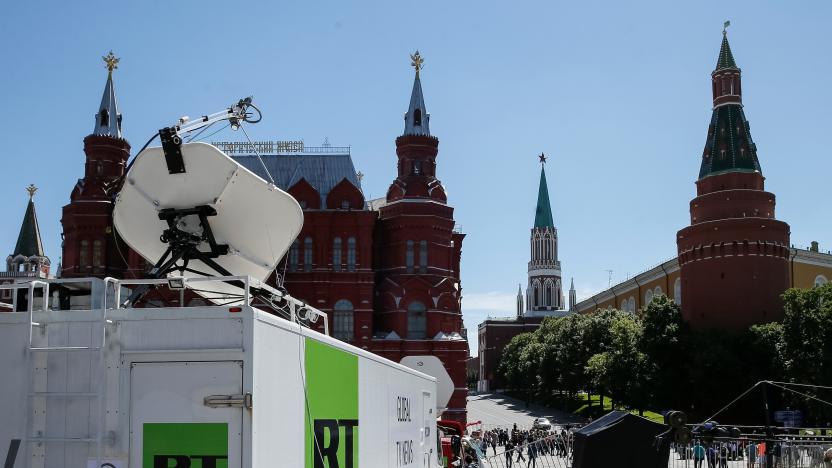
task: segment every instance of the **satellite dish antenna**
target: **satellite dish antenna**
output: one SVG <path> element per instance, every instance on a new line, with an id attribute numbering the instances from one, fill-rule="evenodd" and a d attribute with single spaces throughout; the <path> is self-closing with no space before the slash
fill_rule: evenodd
<path id="1" fill-rule="evenodd" d="M 237 125 L 246 120 L 249 98 L 222 112 L 180 125 L 159 130 L 162 146 L 145 148 L 131 163 L 115 203 L 114 224 L 119 234 L 130 247 L 154 265 L 150 277 L 161 278 L 169 276 L 249 276 L 262 281 L 267 279 L 299 233 L 303 223 L 303 213 L 297 201 L 290 195 L 262 179 L 233 160 L 216 147 L 206 143 L 182 143 L 182 134 L 204 127 L 217 120 L 229 120 Z M 221 283 L 200 294 L 216 303 L 230 304 L 241 297 L 242 282 Z M 147 291 L 136 289 L 125 304 L 133 304 Z"/>

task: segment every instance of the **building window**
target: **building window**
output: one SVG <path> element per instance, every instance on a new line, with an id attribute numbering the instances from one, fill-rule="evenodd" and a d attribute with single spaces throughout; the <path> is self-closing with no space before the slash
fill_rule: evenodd
<path id="1" fill-rule="evenodd" d="M 426 308 L 424 304 L 418 301 L 415 301 L 410 303 L 407 310 L 408 324 L 407 335 L 408 339 L 426 339 Z"/>
<path id="2" fill-rule="evenodd" d="M 536 307 L 540 305 L 540 297 L 539 284 L 535 283 L 533 287 L 533 292 L 534 306 Z"/>
<path id="3" fill-rule="evenodd" d="M 108 127 L 109 125 L 109 114 L 107 109 L 101 109 L 100 114 L 100 118 L 101 126 L 104 127 Z"/>
<path id="4" fill-rule="evenodd" d="M 674 283 L 674 301 L 675 301 L 677 305 L 681 305 L 682 298 L 681 295 L 681 279 L 677 278 Z"/>
<path id="5" fill-rule="evenodd" d="M 350 209 L 350 204 L 349 200 L 342 200 L 341 203 L 341 209 L 346 210 Z"/>
<path id="6" fill-rule="evenodd" d="M 297 269 L 299 257 L 299 241 L 296 239 L 292 244 L 290 248 L 289 255 L 289 261 L 288 270 L 291 272 L 295 272 Z"/>
<path id="7" fill-rule="evenodd" d="M 80 243 L 79 261 L 79 265 L 82 269 L 86 269 L 90 266 L 89 261 L 89 242 L 86 240 L 81 240 Z"/>
<path id="8" fill-rule="evenodd" d="M 422 116 L 421 109 L 415 109 L 414 112 L 414 126 L 421 126 L 422 120 Z"/>
<path id="9" fill-rule="evenodd" d="M 419 260 L 420 272 L 426 273 L 427 269 L 428 255 L 428 244 L 426 240 L 421 240 L 419 246 Z"/>
<path id="10" fill-rule="evenodd" d="M 653 291 L 649 289 L 648 289 L 645 295 L 645 307 L 651 303 L 653 299 Z"/>
<path id="11" fill-rule="evenodd" d="M 341 271 L 342 243 L 342 239 L 340 237 L 336 237 L 333 242 L 333 248 L 332 261 L 333 271 L 337 272 Z"/>
<path id="12" fill-rule="evenodd" d="M 631 296 L 628 300 L 628 310 L 630 313 L 634 313 L 636 309 L 635 306 L 635 301 L 634 297 Z"/>
<path id="13" fill-rule="evenodd" d="M 95 240 L 93 243 L 92 263 L 94 267 L 103 267 L 102 250 L 102 242 L 99 240 Z"/>
<path id="14" fill-rule="evenodd" d="M 333 335 L 336 339 L 343 341 L 350 342 L 354 340 L 354 309 L 352 303 L 348 300 L 340 300 L 335 303 L 334 307 L 333 328 L 334 328 Z"/>
<path id="15" fill-rule="evenodd" d="M 347 271 L 355 271 L 356 265 L 356 241 L 355 237 L 348 237 L 347 266 Z"/>
<path id="16" fill-rule="evenodd" d="M 660 286 L 656 286 L 654 290 L 654 296 L 658 296 L 662 294 L 663 294 L 662 288 Z"/>
<path id="17" fill-rule="evenodd" d="M 823 275 L 817 275 L 814 281 L 814 287 L 818 287 L 822 286 L 828 282 L 827 278 Z"/>
<path id="18" fill-rule="evenodd" d="M 312 238 L 307 236 L 304 240 L 304 271 L 309 272 L 312 270 L 313 256 L 313 242 Z"/>
<path id="19" fill-rule="evenodd" d="M 414 242 L 411 240 L 406 240 L 406 270 L 409 274 L 413 272 L 414 262 Z"/>
<path id="20" fill-rule="evenodd" d="M 547 283 L 544 287 L 545 302 L 544 303 L 545 306 L 553 306 L 552 287 L 551 283 Z"/>

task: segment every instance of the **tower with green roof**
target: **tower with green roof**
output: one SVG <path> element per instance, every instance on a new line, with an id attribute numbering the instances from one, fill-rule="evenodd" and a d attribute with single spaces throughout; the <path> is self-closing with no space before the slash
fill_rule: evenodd
<path id="1" fill-rule="evenodd" d="M 558 259 L 558 245 L 557 230 L 554 224 L 545 170 L 546 156 L 542 154 L 538 156 L 541 164 L 540 179 L 534 221 L 530 237 L 530 260 L 528 264 L 528 283 L 526 295 L 526 311 L 549 311 L 560 310 L 564 308 L 564 301 L 562 290 L 560 263 Z"/>
<path id="2" fill-rule="evenodd" d="M 7 273 L 0 276 L 9 277 L 45 278 L 49 276 L 50 266 L 50 259 L 45 255 L 43 247 L 33 198 L 37 188 L 30 184 L 26 189 L 29 195 L 29 201 L 23 219 L 14 251 L 7 258 Z"/>
<path id="3" fill-rule="evenodd" d="M 746 330 L 750 325 L 778 320 L 783 317 L 783 305 L 780 296 L 789 285 L 790 229 L 788 224 L 775 218 L 775 195 L 765 190 L 763 176 L 757 152 L 743 108 L 741 74 L 731 50 L 726 31 L 724 30 L 716 66 L 711 75 L 713 102 L 712 113 L 696 182 L 697 195 L 690 203 L 690 225 L 676 233 L 681 282 L 681 306 L 683 315 L 692 327 L 700 329 L 712 328 Z"/>

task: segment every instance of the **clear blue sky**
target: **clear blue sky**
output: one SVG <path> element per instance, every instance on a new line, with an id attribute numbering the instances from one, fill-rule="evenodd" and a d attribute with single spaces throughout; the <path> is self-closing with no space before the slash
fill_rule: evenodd
<path id="1" fill-rule="evenodd" d="M 517 284 L 525 284 L 529 229 L 532 224 L 539 171 L 536 154 L 550 154 L 547 172 L 566 283 L 573 275 L 581 297 L 607 286 L 607 268 L 617 282 L 675 254 L 675 231 L 689 223 L 688 212 L 710 115 L 710 72 L 715 65 L 724 19 L 732 20 L 729 36 L 736 60 L 743 71 L 744 101 L 768 188 L 778 195 L 777 217 L 791 223 L 793 243 L 801 247 L 816 239 L 824 250 L 832 248 L 832 219 L 828 211 L 832 57 L 829 52 L 832 3 L 821 1 L 791 2 L 723 1 L 679 2 L 482 2 L 425 0 L 420 2 L 226 2 L 204 1 L 102 2 L 6 2 L 0 21 L 5 40 L 0 43 L 1 140 L 3 168 L 0 249 L 12 250 L 26 202 L 25 185 L 38 184 L 37 207 L 46 251 L 56 265 L 60 255 L 60 212 L 83 168 L 82 138 L 91 132 L 106 76 L 100 57 L 111 49 L 123 59 L 115 77 L 126 137 L 137 150 L 153 132 L 183 114 L 196 115 L 216 111 L 239 97 L 252 94 L 264 111 L 264 121 L 248 130 L 254 139 L 302 139 L 314 145 L 327 137 L 335 145 L 351 145 L 356 166 L 364 173 L 365 194 L 382 197 L 395 174 L 394 138 L 401 133 L 413 75 L 407 54 L 418 48 L 426 59 L 422 80 L 433 133 L 440 138 L 439 173 L 466 237 L 463 249 L 464 314 L 470 331 L 487 315 L 512 315 Z M 243 138 L 230 132 L 221 139 Z"/>

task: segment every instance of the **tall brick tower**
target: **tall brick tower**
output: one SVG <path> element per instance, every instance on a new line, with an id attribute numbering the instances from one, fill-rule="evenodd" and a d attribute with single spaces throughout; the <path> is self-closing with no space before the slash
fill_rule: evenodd
<path id="1" fill-rule="evenodd" d="M 723 38 L 716 68 L 712 74 L 713 112 L 697 182 L 697 196 L 690 203 L 691 225 L 677 232 L 677 243 L 682 282 L 682 308 L 684 317 L 696 328 L 719 328 L 741 330 L 752 324 L 779 320 L 783 313 L 780 296 L 789 285 L 788 261 L 789 257 L 790 229 L 787 223 L 775 219 L 775 195 L 764 190 L 764 180 L 757 155 L 757 149 L 751 137 L 749 124 L 744 115 L 742 101 L 741 71 L 735 63 L 726 35 L 723 30 Z"/>
<path id="2" fill-rule="evenodd" d="M 528 264 L 528 280 L 526 306 L 527 311 L 549 311 L 560 310 L 564 308 L 561 275 L 561 265 L 558 259 L 558 241 L 557 230 L 554 225 L 544 166 L 547 159 L 545 155 L 540 154 L 541 171 L 534 223 L 530 235 L 530 260 Z"/>
<path id="3" fill-rule="evenodd" d="M 70 196 L 71 202 L 63 208 L 61 223 L 63 227 L 63 250 L 61 276 L 66 277 L 111 276 L 120 278 L 135 277 L 141 274 L 142 259 L 128 248 L 117 236 L 112 224 L 113 197 L 118 190 L 118 185 L 125 171 L 130 152 L 130 145 L 122 136 L 122 117 L 119 112 L 113 82 L 113 71 L 117 68 L 119 60 L 111 53 L 104 58 L 108 74 L 101 103 L 95 117 L 94 131 L 84 139 L 84 150 L 86 157 L 84 178 L 78 180 Z"/>
<path id="4" fill-rule="evenodd" d="M 445 190 L 436 176 L 436 158 L 438 151 L 438 139 L 429 133 L 429 115 L 426 111 L 419 74 L 422 59 L 418 52 L 411 56 L 416 73 L 403 134 L 395 140 L 398 159 L 398 175 L 389 188 L 384 205 L 380 208 L 376 231 L 376 288 L 373 351 L 395 361 L 414 355 L 434 355 L 439 357 L 454 382 L 455 388 L 444 417 L 464 421 L 466 416 L 466 361 L 468 353 L 467 341 L 461 336 L 462 328 L 460 270 L 461 247 L 464 235 L 454 230 L 453 208 L 448 205 Z"/>

